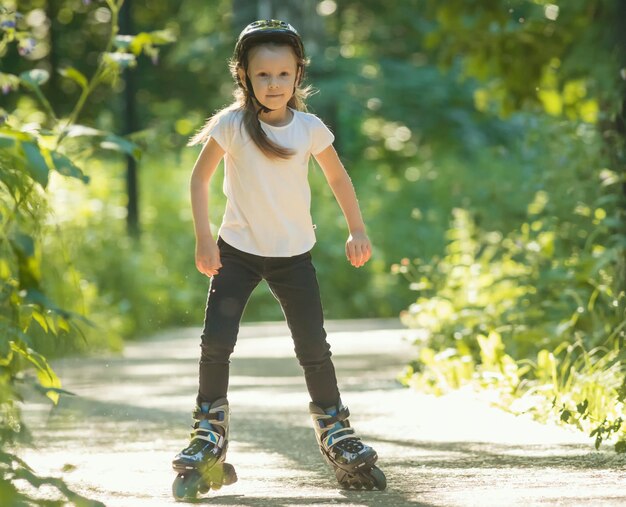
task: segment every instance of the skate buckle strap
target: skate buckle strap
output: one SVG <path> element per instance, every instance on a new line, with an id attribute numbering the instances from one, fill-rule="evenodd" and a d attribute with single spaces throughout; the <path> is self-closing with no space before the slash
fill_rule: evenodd
<path id="1" fill-rule="evenodd" d="M 225 412 L 221 410 L 214 412 L 203 412 L 200 410 L 195 410 L 192 415 L 193 419 L 198 420 L 204 420 L 221 422 L 225 420 Z"/>
<path id="2" fill-rule="evenodd" d="M 341 422 L 347 419 L 350 415 L 349 411 L 347 407 L 343 407 L 336 415 L 332 416 L 328 416 L 317 419 L 317 423 L 321 429 L 324 429 L 337 423 L 337 422 Z"/>
<path id="3" fill-rule="evenodd" d="M 333 432 L 329 432 L 329 434 L 325 436 L 324 441 L 324 445 L 328 447 L 332 447 L 343 440 L 350 438 L 360 440 L 360 439 L 356 434 L 354 429 L 350 427 L 344 427 L 346 428 L 339 429 Z"/>
<path id="4" fill-rule="evenodd" d="M 212 443 L 216 445 L 216 447 L 221 448 L 224 444 L 225 437 L 219 434 L 218 432 L 202 428 L 196 428 L 192 434 L 192 439 L 201 439 Z"/>

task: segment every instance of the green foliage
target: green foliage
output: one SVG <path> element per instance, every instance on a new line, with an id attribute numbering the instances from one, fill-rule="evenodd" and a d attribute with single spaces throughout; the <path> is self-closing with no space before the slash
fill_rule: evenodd
<path id="1" fill-rule="evenodd" d="M 621 257 L 626 239 L 619 217 L 621 202 L 611 191 L 621 180 L 587 164 L 587 152 L 595 153 L 599 140 L 588 139 L 586 145 L 575 145 L 560 151 L 558 156 L 566 159 L 570 176 L 548 169 L 532 176 L 542 182 L 542 189 L 536 193 L 520 226 L 506 233 L 498 231 L 485 232 L 476 225 L 471 213 L 463 209 L 454 210 L 444 255 L 429 262 L 405 259 L 392 268 L 395 273 L 404 275 L 418 295 L 415 302 L 401 315 L 404 323 L 425 333 L 421 342 L 418 360 L 409 366 L 403 379 L 406 383 L 440 392 L 466 384 L 498 390 L 501 403 L 516 412 L 532 412 L 536 417 L 557 419 L 576 425 L 596 438 L 596 445 L 615 434 L 623 436 L 624 396 L 620 392 L 626 373 L 623 357 L 623 343 L 626 326 L 626 297 L 620 275 Z M 583 411 L 578 418 L 571 415 Z"/>
<path id="2" fill-rule="evenodd" d="M 179 163 L 172 157 L 157 159 L 148 153 L 143 161 L 150 170 L 141 174 L 144 191 L 141 199 L 142 235 L 136 239 L 127 236 L 122 184 L 124 166 L 120 163 L 93 161 L 90 165 L 91 185 L 80 186 L 66 180 L 57 180 L 50 200 L 55 212 L 50 219 L 57 234 L 48 236 L 44 244 L 50 258 L 46 268 L 50 289 L 62 304 L 77 311 L 82 308 L 99 326 L 88 335 L 97 341 L 97 334 L 114 334 L 130 340 L 170 326 L 195 325 L 201 323 L 209 279 L 196 272 L 193 260 L 194 239 L 187 194 L 188 170 L 172 170 Z M 65 258 L 71 259 L 71 269 L 58 261 Z M 193 164 L 188 156 L 187 164 Z"/>
<path id="3" fill-rule="evenodd" d="M 426 15 L 431 21 L 424 37 L 424 45 L 443 65 L 451 66 L 461 59 L 465 74 L 480 79 L 484 84 L 484 94 L 477 98 L 477 106 L 482 109 L 492 107 L 501 112 L 510 113 L 523 107 L 542 106 L 549 113 L 559 115 L 564 113 L 573 118 L 582 118 L 593 122 L 599 111 L 598 99 L 614 108 L 622 101 L 620 70 L 623 65 L 623 44 L 620 21 L 624 13 L 623 6 L 616 0 L 572 1 L 562 5 L 541 0 L 513 0 L 504 5 L 499 2 L 469 2 L 455 0 L 448 2 L 429 1 L 425 3 Z M 597 57 L 598 52 L 607 55 L 600 62 Z M 601 115 L 614 112 L 601 110 Z"/>
<path id="4" fill-rule="evenodd" d="M 112 15 L 111 41 L 92 78 L 88 79 L 76 69 L 66 68 L 61 74 L 81 85 L 82 92 L 68 118 L 58 119 L 53 106 L 41 89 L 51 76 L 43 69 L 31 69 L 17 75 L 3 74 L 4 91 L 21 87 L 37 99 L 41 110 L 35 109 L 34 104 L 25 100 L 21 107 L 3 116 L 3 124 L 0 129 L 0 309 L 0 428 L 2 447 L 0 451 L 0 487 L 3 501 L 8 505 L 64 505 L 68 501 L 77 506 L 100 505 L 73 493 L 61 479 L 39 477 L 21 460 L 6 450 L 9 445 L 27 442 L 30 436 L 21 420 L 19 405 L 22 399 L 20 387 L 28 383 L 56 404 L 61 394 L 71 394 L 61 388 L 61 383 L 41 351 L 46 346 L 61 344 L 67 337 L 83 337 L 83 328 L 90 322 L 80 313 L 60 307 L 50 295 L 44 267 L 43 246 L 50 231 L 47 222 L 49 212 L 47 191 L 55 178 L 64 177 L 87 183 L 89 179 L 81 168 L 95 141 L 100 148 L 121 151 L 137 156 L 139 152 L 136 144 L 110 133 L 75 124 L 86 101 L 98 84 L 115 81 L 121 72 L 118 56 L 126 61 L 133 61 L 137 52 L 165 41 L 163 35 L 142 34 L 142 43 L 138 46 L 129 45 L 130 53 L 120 50 L 111 54 L 110 48 L 117 29 L 117 16 L 122 3 L 106 1 Z M 0 50 L 4 51 L 11 41 L 32 40 L 18 13 L 1 7 Z M 35 488 L 45 484 L 57 489 L 62 499 L 50 501 L 36 499 L 18 488 L 19 481 L 25 481 Z M 31 51 L 37 47 L 19 45 Z M 35 117 L 40 121 L 26 120 Z"/>
<path id="5" fill-rule="evenodd" d="M 561 5 L 535 0 L 478 3 L 461 1 L 424 3 L 423 42 L 426 53 L 456 76 L 478 79 L 473 92 L 475 109 L 513 119 L 535 114 L 519 137 L 520 143 L 507 145 L 511 185 L 499 185 L 503 201 L 527 201 L 527 210 L 505 206 L 499 208 L 502 220 L 493 217 L 488 193 L 484 202 L 467 199 L 453 214 L 444 255 L 428 262 L 406 259 L 393 269 L 409 278 L 410 286 L 420 294 L 402 316 L 407 325 L 425 330 L 418 359 L 409 365 L 403 381 L 438 390 L 469 384 L 497 390 L 500 403 L 516 412 L 531 411 L 539 419 L 557 419 L 589 432 L 597 447 L 605 440 L 619 436 L 614 449 L 624 452 L 624 384 L 625 380 L 624 345 L 626 322 L 626 256 L 624 146 L 624 39 L 619 20 L 623 18 L 624 2 L 601 0 Z M 560 118 L 560 122 L 549 122 L 538 111 Z M 599 53 L 608 55 L 599 63 Z"/>
<path id="6" fill-rule="evenodd" d="M 45 293 L 41 275 L 40 226 L 46 211 L 43 194 L 36 188 L 46 183 L 45 179 L 37 178 L 38 173 L 26 170 L 27 162 L 19 159 L 20 153 L 26 159 L 26 153 L 17 149 L 12 153 L 3 150 L 0 156 L 0 167 L 2 187 L 0 202 L 0 215 L 2 227 L 0 242 L 0 325 L 2 332 L 0 339 L 0 435 L 3 446 L 0 450 L 0 483 L 3 489 L 3 499 L 10 503 L 28 500 L 38 503 L 18 491 L 12 482 L 21 478 L 37 487 L 42 483 L 56 486 L 68 499 L 76 499 L 76 505 L 88 505 L 85 500 L 71 492 L 62 482 L 56 479 L 39 479 L 20 459 L 4 451 L 7 445 L 29 441 L 29 434 L 21 421 L 19 403 L 21 399 L 20 386 L 26 384 L 30 385 L 57 404 L 60 394 L 67 394 L 61 387 L 61 382 L 49 365 L 45 357 L 34 349 L 33 333 L 35 329 L 59 340 L 73 328 L 77 332 L 77 323 L 83 318 L 59 308 Z"/>

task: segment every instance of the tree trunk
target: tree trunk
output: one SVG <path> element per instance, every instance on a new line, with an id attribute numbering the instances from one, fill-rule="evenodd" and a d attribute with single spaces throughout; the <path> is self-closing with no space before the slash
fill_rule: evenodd
<path id="1" fill-rule="evenodd" d="M 134 237 L 138 237 L 140 233 L 139 220 L 139 204 L 138 206 L 139 195 L 137 165 L 135 158 L 129 155 L 126 156 L 127 161 L 126 182 L 128 199 L 127 206 L 127 230 L 130 235 Z M 124 69 L 124 79 L 125 83 L 123 99 L 124 108 L 122 132 L 124 136 L 137 131 L 137 122 L 135 92 L 135 77 L 133 69 Z M 120 33 L 126 35 L 132 35 L 133 30 L 132 15 L 132 0 L 126 0 L 120 12 Z"/>

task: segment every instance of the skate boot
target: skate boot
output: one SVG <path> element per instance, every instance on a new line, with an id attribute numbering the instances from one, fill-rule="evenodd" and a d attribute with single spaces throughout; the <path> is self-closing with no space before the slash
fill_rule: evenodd
<path id="1" fill-rule="evenodd" d="M 237 477 L 234 468 L 225 461 L 228 444 L 229 408 L 227 398 L 220 398 L 211 404 L 203 403 L 193 412 L 194 424 L 189 445 L 176 455 L 172 463 L 173 469 L 178 474 L 173 484 L 173 494 L 176 500 L 186 500 L 195 499 L 199 493 L 203 494 L 212 489 L 216 490 L 225 485 L 229 485 L 237 481 Z"/>
<path id="2" fill-rule="evenodd" d="M 346 489 L 359 489 L 364 488 L 370 490 L 374 488 L 381 490 L 386 489 L 386 479 L 384 474 L 375 464 L 378 458 L 376 451 L 362 442 L 348 422 L 349 410 L 339 401 L 338 405 L 324 410 L 311 402 L 309 407 L 318 443 L 322 454 L 325 459 L 333 468 L 339 484 Z"/>

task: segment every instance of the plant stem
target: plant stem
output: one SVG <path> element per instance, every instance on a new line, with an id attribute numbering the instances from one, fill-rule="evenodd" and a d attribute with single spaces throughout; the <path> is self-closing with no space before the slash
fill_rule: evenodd
<path id="1" fill-rule="evenodd" d="M 55 123 L 58 123 L 58 119 L 51 105 L 38 87 L 36 86 L 31 88 L 42 104 L 46 111 L 51 117 Z"/>
<path id="2" fill-rule="evenodd" d="M 56 144 L 57 150 L 65 137 L 67 128 L 75 123 L 85 104 L 87 99 L 102 79 L 104 75 L 104 59 L 101 58 L 97 68 L 87 87 L 83 89 L 81 94 L 60 135 Z M 111 29 L 109 39 L 106 46 L 105 53 L 110 52 L 113 46 L 114 41 L 119 29 L 118 24 L 119 12 L 125 0 L 120 0 L 118 5 L 112 0 L 107 0 L 107 4 L 111 11 Z"/>

